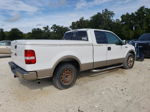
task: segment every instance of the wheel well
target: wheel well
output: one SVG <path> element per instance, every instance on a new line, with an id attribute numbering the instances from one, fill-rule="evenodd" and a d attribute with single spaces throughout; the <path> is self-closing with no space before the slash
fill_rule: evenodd
<path id="1" fill-rule="evenodd" d="M 135 57 L 135 52 L 133 51 L 129 51 L 129 53 L 133 54 Z"/>
<path id="2" fill-rule="evenodd" d="M 55 73 L 55 71 L 59 65 L 63 64 L 64 63 L 70 63 L 74 65 L 77 69 L 79 72 L 80 70 L 80 66 L 79 62 L 74 59 L 65 59 L 63 60 L 57 64 L 57 65 L 54 70 Z"/>

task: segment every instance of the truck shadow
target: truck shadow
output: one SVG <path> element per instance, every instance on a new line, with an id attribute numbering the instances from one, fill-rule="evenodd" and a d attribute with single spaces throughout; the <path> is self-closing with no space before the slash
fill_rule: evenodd
<path id="1" fill-rule="evenodd" d="M 111 75 L 115 75 L 113 73 L 117 71 L 117 74 L 119 71 L 122 75 L 124 70 L 125 71 L 124 69 L 120 68 L 116 68 L 114 69 L 101 72 L 95 72 L 97 73 L 89 71 L 81 72 L 78 77 L 77 81 L 79 80 L 83 83 L 87 83 L 92 80 L 99 80 L 109 76 Z M 56 88 L 53 86 L 52 79 L 53 78 L 45 78 L 47 79 L 43 79 L 34 81 L 30 81 L 22 79 L 19 79 L 19 82 L 23 85 L 27 87 L 32 90 L 37 89 L 42 89 L 47 87 L 51 87 Z M 86 78 L 86 81 L 82 81 L 83 78 Z M 95 78 L 96 76 L 96 79 Z"/>
<path id="2" fill-rule="evenodd" d="M 53 86 L 52 81 L 52 79 L 51 78 L 48 78 L 44 79 L 32 81 L 21 79 L 19 79 L 20 84 L 24 85 L 24 86 L 28 87 L 28 88 L 33 90 L 34 89 L 42 89 L 48 87 Z"/>

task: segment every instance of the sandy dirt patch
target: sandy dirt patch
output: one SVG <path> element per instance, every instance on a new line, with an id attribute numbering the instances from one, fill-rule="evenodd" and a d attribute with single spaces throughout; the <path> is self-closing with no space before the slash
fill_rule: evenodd
<path id="1" fill-rule="evenodd" d="M 96 73 L 92 73 L 88 71 L 81 74 L 76 83 L 72 88 L 65 90 L 59 90 L 54 87 L 49 79 L 45 79 L 41 80 L 41 84 L 38 84 L 37 81 L 30 81 L 19 79 L 15 79 L 12 74 L 8 65 L 10 58 L 0 58 L 0 112 L 150 112 L 150 60 L 147 59 L 143 62 L 136 62 L 134 68 L 129 70 L 125 70 L 120 68 L 112 70 L 105 72 Z"/>

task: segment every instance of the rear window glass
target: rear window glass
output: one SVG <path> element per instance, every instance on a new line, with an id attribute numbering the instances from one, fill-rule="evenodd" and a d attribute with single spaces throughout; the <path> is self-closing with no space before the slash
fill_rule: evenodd
<path id="1" fill-rule="evenodd" d="M 72 40 L 73 38 L 73 32 L 68 32 L 70 33 L 65 33 L 64 38 L 66 40 Z"/>
<path id="2" fill-rule="evenodd" d="M 64 40 L 75 40 L 84 41 L 88 41 L 87 31 L 86 33 L 86 31 L 79 31 L 75 32 L 69 32 L 64 35 Z"/>
<path id="3" fill-rule="evenodd" d="M 76 36 L 77 40 L 81 40 L 86 41 L 88 40 L 87 33 L 86 31 L 78 31 L 80 32 L 76 32 Z"/>

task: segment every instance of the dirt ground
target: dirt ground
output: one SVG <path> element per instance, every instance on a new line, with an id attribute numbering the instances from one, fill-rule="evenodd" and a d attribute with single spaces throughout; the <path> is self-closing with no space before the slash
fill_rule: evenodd
<path id="1" fill-rule="evenodd" d="M 49 79 L 41 80 L 41 84 L 38 84 L 37 81 L 28 81 L 20 79 L 15 79 L 9 69 L 8 62 L 12 59 L 8 58 L 0 58 L 0 112 L 150 112 L 150 60 L 146 59 L 145 61 L 141 62 L 136 62 L 134 68 L 129 70 L 125 70 L 121 68 L 105 72 L 96 73 L 86 72 L 82 73 L 78 79 L 76 83 L 72 88 L 65 90 L 59 90 L 54 87 Z"/>

